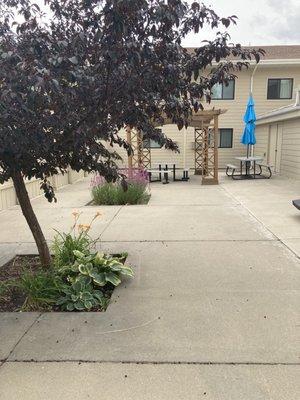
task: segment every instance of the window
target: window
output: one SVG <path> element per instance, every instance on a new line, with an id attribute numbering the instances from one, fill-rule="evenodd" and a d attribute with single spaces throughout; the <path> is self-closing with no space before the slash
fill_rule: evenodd
<path id="1" fill-rule="evenodd" d="M 267 99 L 292 99 L 293 80 L 292 78 L 288 78 L 286 79 L 268 79 Z"/>
<path id="2" fill-rule="evenodd" d="M 214 85 L 212 91 L 212 99 L 215 100 L 233 100 L 234 98 L 235 85 L 235 81 L 231 80 L 232 81 L 229 81 L 227 87 L 225 83 L 219 83 Z"/>
<path id="3" fill-rule="evenodd" d="M 161 145 L 157 142 L 152 139 L 144 139 L 143 142 L 143 147 L 148 149 L 160 148 L 163 146 Z"/>
<path id="4" fill-rule="evenodd" d="M 219 148 L 232 148 L 233 140 L 233 129 L 229 128 L 221 128 L 223 129 L 219 129 Z"/>

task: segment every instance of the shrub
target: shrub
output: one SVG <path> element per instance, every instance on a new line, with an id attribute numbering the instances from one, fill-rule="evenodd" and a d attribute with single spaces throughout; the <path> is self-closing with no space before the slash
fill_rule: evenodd
<path id="1" fill-rule="evenodd" d="M 138 170 L 123 169 L 122 171 L 124 176 L 123 180 L 119 180 L 113 183 L 106 182 L 104 178 L 96 174 L 92 179 L 91 184 L 92 196 L 95 204 L 100 205 L 114 205 L 137 204 L 143 204 L 147 202 L 150 196 L 148 192 L 148 176 L 146 171 L 137 169 Z"/>

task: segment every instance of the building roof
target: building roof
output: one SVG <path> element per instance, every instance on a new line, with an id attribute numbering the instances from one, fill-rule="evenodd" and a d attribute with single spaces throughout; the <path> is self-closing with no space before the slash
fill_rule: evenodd
<path id="1" fill-rule="evenodd" d="M 300 45 L 279 45 L 265 46 L 261 45 L 263 46 L 248 46 L 245 48 L 252 48 L 256 49 L 256 50 L 260 48 L 264 49 L 266 53 L 262 58 L 262 59 L 269 60 L 296 59 L 300 59 Z"/>
<path id="2" fill-rule="evenodd" d="M 289 60 L 300 60 L 300 45 L 263 45 L 259 46 L 243 46 L 243 48 L 248 49 L 252 48 L 257 50 L 260 48 L 265 50 L 266 54 L 261 57 L 261 63 L 267 63 L 272 60 L 276 65 L 276 60 Z M 188 48 L 189 52 L 194 50 L 197 48 Z M 238 58 L 232 57 L 233 60 Z"/>
<path id="3" fill-rule="evenodd" d="M 262 114 L 257 117 L 256 124 L 259 125 L 265 124 L 267 123 L 278 122 L 286 120 L 300 117 L 300 105 L 298 104 L 292 104 L 290 105 L 278 108 L 266 113 Z"/>

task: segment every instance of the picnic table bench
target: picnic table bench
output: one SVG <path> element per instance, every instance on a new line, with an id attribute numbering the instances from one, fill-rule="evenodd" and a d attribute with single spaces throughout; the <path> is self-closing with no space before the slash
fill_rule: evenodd
<path id="1" fill-rule="evenodd" d="M 265 168 L 268 172 L 269 175 L 265 178 L 270 179 L 272 176 L 272 170 L 273 166 L 267 163 L 258 162 L 257 165 L 259 166 L 260 172 L 259 171 L 258 175 L 262 175 L 262 168 Z"/>
<path id="2" fill-rule="evenodd" d="M 167 170 L 168 171 L 172 171 L 173 175 L 173 181 L 188 181 L 189 179 L 189 172 L 190 168 L 185 168 L 187 167 L 181 168 L 176 167 L 176 164 L 172 163 L 166 163 L 164 164 L 160 163 L 159 165 L 158 163 L 158 168 L 163 170 L 163 171 Z M 176 179 L 176 171 L 182 171 L 182 178 L 178 179 L 177 177 Z"/>
<path id="3" fill-rule="evenodd" d="M 147 171 L 149 175 L 149 181 L 151 182 L 160 181 L 160 182 L 162 181 L 163 184 L 168 184 L 169 182 L 169 173 L 172 172 L 168 170 L 164 170 L 157 168 L 159 169 L 147 169 Z M 152 174 L 158 174 L 158 179 L 154 180 L 153 181 Z M 162 180 L 162 174 L 164 178 L 163 181 Z"/>
<path id="4" fill-rule="evenodd" d="M 235 171 L 238 167 L 232 164 L 227 164 L 226 167 L 226 175 L 228 176 L 232 176 L 230 177 L 234 178 L 234 173 Z"/>

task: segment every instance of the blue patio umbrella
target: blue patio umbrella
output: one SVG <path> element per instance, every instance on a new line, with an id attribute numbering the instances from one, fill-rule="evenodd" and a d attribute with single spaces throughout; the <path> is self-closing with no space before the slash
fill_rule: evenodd
<path id="1" fill-rule="evenodd" d="M 255 125 L 256 117 L 254 107 L 254 101 L 252 96 L 251 94 L 248 100 L 246 111 L 244 115 L 243 119 L 245 123 L 245 126 L 243 134 L 241 138 L 241 143 L 248 146 L 247 147 L 247 158 L 249 155 L 249 149 L 251 145 L 255 145 L 256 143 L 255 130 Z"/>

